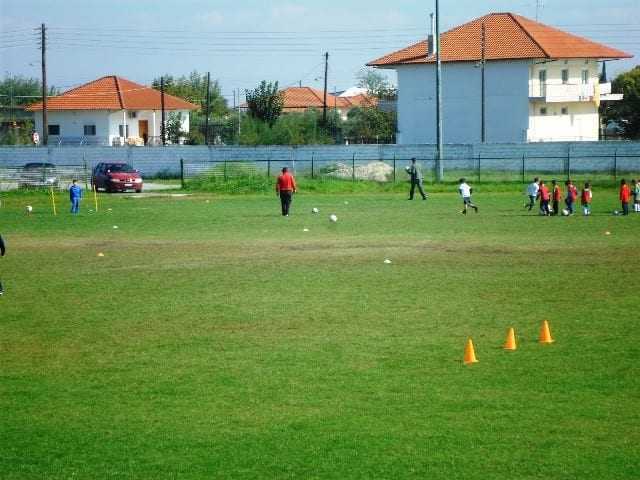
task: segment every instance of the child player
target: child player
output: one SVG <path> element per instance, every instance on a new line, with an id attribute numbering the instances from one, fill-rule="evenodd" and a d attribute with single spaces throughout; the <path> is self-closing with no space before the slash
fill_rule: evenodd
<path id="1" fill-rule="evenodd" d="M 531 211 L 535 203 L 538 194 L 539 186 L 539 181 L 538 177 L 535 177 L 532 183 L 527 186 L 527 194 L 529 199 L 529 203 L 525 205 L 525 208 L 528 208 L 528 211 Z"/>
<path id="2" fill-rule="evenodd" d="M 74 179 L 71 186 L 69 190 L 70 195 L 71 209 L 71 214 L 78 214 L 79 210 L 80 199 L 82 198 L 82 188 L 77 184 L 77 180 Z"/>
<path id="3" fill-rule="evenodd" d="M 583 213 L 586 217 L 591 214 L 591 210 L 592 194 L 590 182 L 586 182 L 582 190 L 581 195 L 581 204 L 583 209 Z"/>
<path id="4" fill-rule="evenodd" d="M 639 213 L 640 213 L 640 180 L 636 181 L 635 179 L 631 181 L 631 191 L 633 198 L 634 208 L 634 212 Z"/>
<path id="5" fill-rule="evenodd" d="M 577 199 L 578 193 L 577 189 L 570 179 L 565 182 L 567 190 L 565 202 L 569 215 L 574 215 L 574 210 L 573 205 Z"/>
<path id="6" fill-rule="evenodd" d="M 619 198 L 621 203 L 622 211 L 622 215 L 629 215 L 629 208 L 630 190 L 627 184 L 625 179 L 621 179 Z"/>
<path id="7" fill-rule="evenodd" d="M 463 201 L 464 207 L 461 213 L 466 215 L 468 207 L 470 207 L 474 209 L 477 214 L 478 212 L 478 207 L 472 203 L 471 199 L 472 189 L 466 182 L 464 177 L 459 180 L 460 183 L 459 188 L 459 192 L 462 197 Z"/>
<path id="8" fill-rule="evenodd" d="M 549 208 L 550 194 L 548 187 L 545 185 L 543 180 L 540 179 L 539 186 L 538 196 L 540 200 L 540 213 L 545 216 L 549 216 L 550 214 Z"/>

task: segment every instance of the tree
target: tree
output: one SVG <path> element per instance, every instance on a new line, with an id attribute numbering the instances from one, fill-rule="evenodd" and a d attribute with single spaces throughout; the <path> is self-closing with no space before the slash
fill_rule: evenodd
<path id="1" fill-rule="evenodd" d="M 397 95 L 397 89 L 389 82 L 388 78 L 379 72 L 373 69 L 363 69 L 357 74 L 358 86 L 367 89 L 369 94 L 381 99 L 389 100 L 391 99 L 395 99 Z"/>
<path id="2" fill-rule="evenodd" d="M 615 102 L 607 103 L 602 112 L 604 122 L 614 121 L 622 128 L 623 136 L 629 139 L 636 139 L 640 138 L 640 64 L 629 71 L 622 73 L 616 77 L 612 83 L 612 91 L 622 93 L 624 96 L 623 100 Z"/>
<path id="3" fill-rule="evenodd" d="M 170 112 L 168 116 L 166 129 L 166 133 L 168 140 L 175 144 L 178 144 L 181 138 L 185 137 L 187 134 L 182 129 L 182 120 L 180 112 Z"/>
<path id="4" fill-rule="evenodd" d="M 347 121 L 344 128 L 345 136 L 355 143 L 393 143 L 396 129 L 396 116 L 395 112 L 386 112 L 374 107 L 358 107 L 349 111 Z"/>
<path id="5" fill-rule="evenodd" d="M 263 121 L 272 126 L 275 124 L 282 111 L 284 100 L 282 92 L 278 92 L 278 82 L 268 82 L 263 80 L 257 88 L 253 90 L 245 90 L 247 107 L 250 115 L 255 118 Z"/>

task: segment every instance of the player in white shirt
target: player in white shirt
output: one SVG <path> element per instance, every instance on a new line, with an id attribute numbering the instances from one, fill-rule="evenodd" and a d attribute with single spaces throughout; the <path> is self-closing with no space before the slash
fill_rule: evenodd
<path id="1" fill-rule="evenodd" d="M 527 207 L 530 212 L 535 204 L 539 189 L 539 178 L 535 177 L 532 183 L 527 186 L 527 194 L 529 198 L 529 203 L 525 205 L 525 209 Z"/>
<path id="2" fill-rule="evenodd" d="M 459 192 L 463 199 L 464 209 L 460 212 L 465 215 L 469 206 L 474 209 L 477 214 L 478 212 L 478 207 L 472 203 L 471 199 L 472 189 L 466 182 L 464 178 L 459 179 L 460 184 L 459 187 Z"/>

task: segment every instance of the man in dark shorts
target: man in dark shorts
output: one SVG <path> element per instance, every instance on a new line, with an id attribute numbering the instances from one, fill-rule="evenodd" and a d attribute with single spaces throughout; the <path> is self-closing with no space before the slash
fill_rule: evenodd
<path id="1" fill-rule="evenodd" d="M 416 158 L 411 158 L 411 164 L 407 168 L 407 172 L 410 177 L 411 186 L 409 196 L 409 200 L 413 200 L 414 196 L 415 188 L 417 187 L 421 195 L 423 200 L 427 200 L 427 195 L 423 188 L 423 175 L 420 166 L 416 162 Z"/>
<path id="2" fill-rule="evenodd" d="M 282 213 L 283 216 L 288 216 L 293 194 L 296 193 L 296 185 L 294 177 L 288 172 L 288 167 L 283 167 L 281 176 L 278 176 L 276 184 L 276 194 L 280 197 Z"/>

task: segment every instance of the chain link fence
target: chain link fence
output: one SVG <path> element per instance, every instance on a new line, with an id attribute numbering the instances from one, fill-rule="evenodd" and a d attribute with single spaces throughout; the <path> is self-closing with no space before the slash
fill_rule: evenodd
<path id="1" fill-rule="evenodd" d="M 0 167 L 0 191 L 14 190 L 19 189 L 51 189 L 64 190 L 68 189 L 74 179 L 88 189 L 91 182 L 91 170 L 85 165 L 67 165 L 61 166 L 48 163 L 29 163 L 20 167 Z"/>
<path id="2" fill-rule="evenodd" d="M 612 183 L 623 177 L 640 176 L 640 155 L 582 156 L 574 158 L 568 155 L 560 157 L 525 156 L 513 157 L 483 157 L 447 159 L 443 160 L 444 172 L 443 182 L 455 182 L 462 177 L 478 183 L 529 183 L 534 176 L 561 179 L 571 178 L 575 181 L 590 181 L 594 183 Z M 402 182 L 408 179 L 406 170 L 411 158 L 395 158 L 388 160 L 354 157 L 350 161 L 336 161 L 326 160 L 318 161 L 314 159 L 294 160 L 287 158 L 248 161 L 236 160 L 189 161 L 181 160 L 180 167 L 182 185 L 205 182 L 229 182 L 244 178 L 265 177 L 269 179 L 278 175 L 283 167 L 287 167 L 299 178 L 317 179 L 323 181 L 345 181 Z M 437 162 L 434 158 L 415 158 L 421 168 L 426 182 L 435 182 Z"/>

